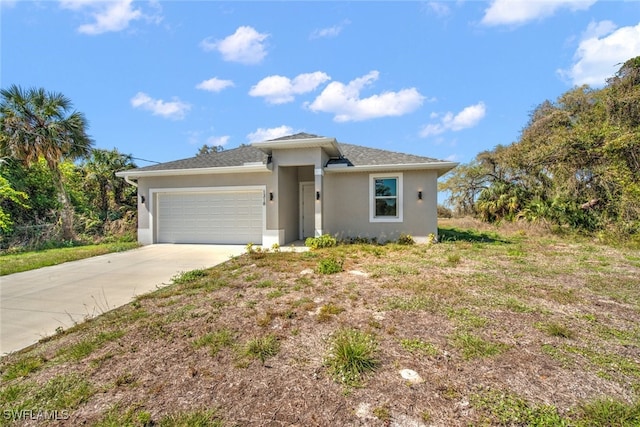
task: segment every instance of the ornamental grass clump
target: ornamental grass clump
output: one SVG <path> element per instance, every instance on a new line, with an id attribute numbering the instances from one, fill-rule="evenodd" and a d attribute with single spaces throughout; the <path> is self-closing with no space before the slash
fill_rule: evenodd
<path id="1" fill-rule="evenodd" d="M 354 329 L 341 329 L 334 334 L 328 354 L 325 359 L 324 364 L 328 369 L 331 376 L 338 382 L 350 387 L 356 387 L 360 385 L 363 377 L 368 373 L 374 371 L 379 363 L 376 356 L 378 346 L 374 336 Z"/>

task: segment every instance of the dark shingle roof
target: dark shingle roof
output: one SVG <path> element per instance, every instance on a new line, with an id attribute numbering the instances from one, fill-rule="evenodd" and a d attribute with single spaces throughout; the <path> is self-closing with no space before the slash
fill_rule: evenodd
<path id="1" fill-rule="evenodd" d="M 431 158 L 378 149 L 343 143 L 338 143 L 345 159 L 355 166 L 395 165 L 408 164 L 439 163 L 444 161 Z"/>
<path id="2" fill-rule="evenodd" d="M 137 172 L 207 168 L 226 167 L 235 167 L 242 166 L 248 163 L 258 163 L 267 164 L 268 156 L 261 150 L 252 146 L 242 146 L 237 148 L 193 157 L 140 168 L 133 170 Z M 338 144 L 343 155 L 342 159 L 331 159 L 328 164 L 346 164 L 350 166 L 368 166 L 389 165 L 450 163 L 445 161 L 431 158 L 343 143 Z M 278 138 L 271 141 L 283 141 L 301 139 L 323 138 L 316 135 L 304 133 L 297 134 Z"/>
<path id="3" fill-rule="evenodd" d="M 200 155 L 193 157 L 135 169 L 138 171 L 170 170 L 205 168 L 242 166 L 247 163 L 259 162 L 266 164 L 268 156 L 260 150 L 250 146 L 242 146 L 237 148 L 223 151 Z"/>

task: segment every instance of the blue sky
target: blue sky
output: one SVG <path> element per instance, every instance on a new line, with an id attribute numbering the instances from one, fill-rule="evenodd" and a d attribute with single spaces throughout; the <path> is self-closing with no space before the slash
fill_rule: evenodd
<path id="1" fill-rule="evenodd" d="M 1 26 L 1 86 L 40 87 L 67 95 L 90 122 L 89 132 L 97 148 L 115 148 L 134 157 L 162 162 L 194 156 L 203 143 L 231 149 L 241 144 L 302 132 L 334 137 L 343 142 L 461 162 L 469 162 L 478 152 L 517 140 L 531 110 L 546 99 L 552 100 L 575 85 L 603 86 L 625 60 L 640 54 L 640 1 L 513 0 L 414 2 L 295 2 L 143 1 L 117 0 L 102 2 L 92 0 L 24 1 L 0 0 Z"/>

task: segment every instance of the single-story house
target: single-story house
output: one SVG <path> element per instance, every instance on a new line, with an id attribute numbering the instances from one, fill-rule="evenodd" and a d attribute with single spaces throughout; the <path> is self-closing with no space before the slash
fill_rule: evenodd
<path id="1" fill-rule="evenodd" d="M 270 247 L 274 244 L 283 245 L 309 237 L 329 234 L 339 238 L 376 238 L 380 241 L 396 240 L 400 234 L 409 234 L 417 241 L 428 238 L 431 233 L 437 235 L 437 178 L 455 167 L 457 163 L 338 142 L 336 139 L 303 133 L 180 160 L 118 172 L 117 176 L 138 187 L 138 241 L 142 244 L 165 243 L 186 243 L 253 244 Z"/>

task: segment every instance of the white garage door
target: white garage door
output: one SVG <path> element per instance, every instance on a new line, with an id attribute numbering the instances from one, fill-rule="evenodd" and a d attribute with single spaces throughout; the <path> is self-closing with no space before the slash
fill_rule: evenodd
<path id="1" fill-rule="evenodd" d="M 161 193 L 157 194 L 158 211 L 157 220 L 157 234 L 159 243 L 209 243 L 232 244 L 262 243 L 263 218 L 264 207 L 263 202 L 263 191 L 228 191 Z"/>

